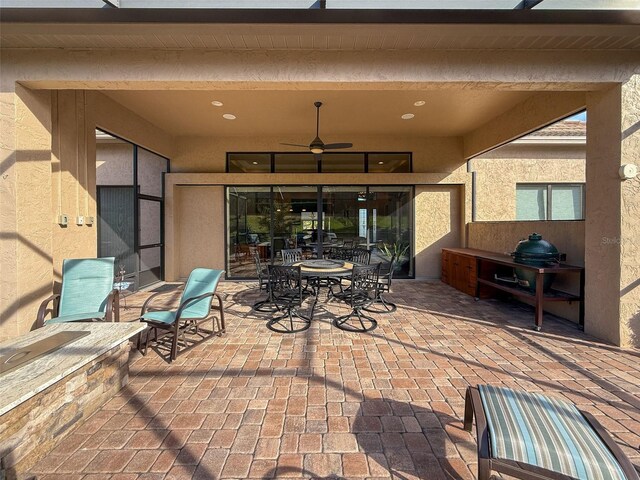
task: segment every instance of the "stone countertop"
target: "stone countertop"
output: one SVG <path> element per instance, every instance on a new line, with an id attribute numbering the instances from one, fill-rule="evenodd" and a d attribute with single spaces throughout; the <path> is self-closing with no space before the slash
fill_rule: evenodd
<path id="1" fill-rule="evenodd" d="M 0 344 L 0 356 L 11 355 L 21 348 L 59 332 L 68 331 L 89 331 L 90 334 L 65 345 L 51 353 L 37 358 L 30 362 L 0 376 L 0 416 L 85 365 L 134 336 L 146 328 L 146 324 L 139 322 L 113 323 L 98 323 L 75 322 L 48 325 Z"/>

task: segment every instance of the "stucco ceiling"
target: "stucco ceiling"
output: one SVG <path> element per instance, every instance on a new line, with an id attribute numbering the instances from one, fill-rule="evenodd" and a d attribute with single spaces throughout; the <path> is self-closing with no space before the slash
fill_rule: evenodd
<path id="1" fill-rule="evenodd" d="M 315 114 L 314 101 L 322 101 L 320 135 L 326 143 L 349 141 L 349 135 L 441 136 L 457 136 L 467 133 L 526 99 L 536 92 L 451 89 L 427 91 L 204 91 L 104 91 L 106 95 L 172 135 L 221 136 L 281 136 L 283 141 L 301 138 L 309 142 L 315 137 Z M 236 120 L 225 120 L 222 116 L 226 112 L 236 116 Z M 410 120 L 400 119 L 406 112 L 416 116 Z M 214 100 L 223 102 L 222 108 L 211 105 Z M 425 101 L 424 106 L 414 106 L 415 101 Z"/>

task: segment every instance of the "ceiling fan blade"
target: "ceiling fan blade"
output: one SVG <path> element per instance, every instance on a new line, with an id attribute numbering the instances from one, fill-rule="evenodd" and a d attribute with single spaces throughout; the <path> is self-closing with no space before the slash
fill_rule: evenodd
<path id="1" fill-rule="evenodd" d="M 349 148 L 353 147 L 353 143 L 334 143 L 330 144 L 325 144 L 324 147 L 326 149 L 338 149 Z"/>
<path id="2" fill-rule="evenodd" d="M 282 143 L 281 141 L 280 145 L 292 146 L 299 147 L 309 148 L 309 145 L 296 144 L 288 143 Z"/>

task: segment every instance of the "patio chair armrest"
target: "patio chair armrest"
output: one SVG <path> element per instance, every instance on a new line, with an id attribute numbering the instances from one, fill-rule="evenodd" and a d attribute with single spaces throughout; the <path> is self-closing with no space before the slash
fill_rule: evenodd
<path id="1" fill-rule="evenodd" d="M 148 297 L 143 304 L 141 311 L 140 316 L 143 316 L 147 311 L 152 300 L 161 295 L 166 293 L 168 292 L 164 292 L 160 291 L 162 292 L 157 292 Z"/>
<path id="2" fill-rule="evenodd" d="M 118 289 L 113 289 L 109 294 L 107 298 L 105 318 L 106 322 L 119 322 L 119 297 L 120 293 Z"/>
<path id="3" fill-rule="evenodd" d="M 226 298 L 226 294 L 222 294 L 215 292 L 214 295 L 217 298 L 218 302 L 218 306 L 214 306 L 213 303 L 211 308 L 214 309 L 218 310 L 222 312 L 223 310 L 223 302 Z"/>
<path id="4" fill-rule="evenodd" d="M 203 299 L 209 297 L 213 297 L 215 294 L 215 292 L 208 292 L 201 295 L 195 297 L 191 297 L 183 301 L 180 305 L 177 311 L 176 316 L 176 323 L 180 319 L 182 312 L 190 305 L 195 302 Z"/>
<path id="5" fill-rule="evenodd" d="M 44 320 L 47 313 L 47 308 L 49 304 L 53 301 L 58 300 L 61 294 L 53 294 L 42 302 L 39 308 L 37 315 L 36 324 L 36 328 L 41 328 L 44 324 Z M 57 314 L 58 305 L 55 303 L 53 309 L 51 310 L 52 314 Z"/>

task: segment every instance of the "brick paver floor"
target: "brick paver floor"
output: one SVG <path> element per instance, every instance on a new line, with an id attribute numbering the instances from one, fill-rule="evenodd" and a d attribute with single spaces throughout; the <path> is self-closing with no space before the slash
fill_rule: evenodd
<path id="1" fill-rule="evenodd" d="M 79 479 L 270 478 L 303 477 L 429 479 L 476 477 L 475 437 L 461 429 L 465 387 L 484 382 L 563 396 L 597 417 L 636 465 L 640 465 L 640 352 L 622 350 L 593 340 L 569 323 L 546 316 L 543 333 L 531 330 L 533 315 L 529 308 L 495 301 L 477 301 L 445 285 L 418 281 L 397 281 L 390 297 L 400 306 L 393 315 L 378 315 L 379 328 L 366 334 L 344 333 L 331 325 L 332 316 L 345 309 L 335 303 L 321 303 L 310 330 L 293 335 L 274 334 L 264 326 L 269 315 L 252 312 L 251 305 L 258 297 L 255 283 L 225 282 L 218 289 L 226 293 L 227 334 L 201 342 L 168 364 L 165 350 L 151 351 L 145 358 L 133 351 L 129 385 L 58 445 L 33 471 L 41 478 Z M 147 293 L 130 296 L 122 316 L 134 319 Z M 171 290 L 161 300 L 171 303 L 178 295 Z"/>

